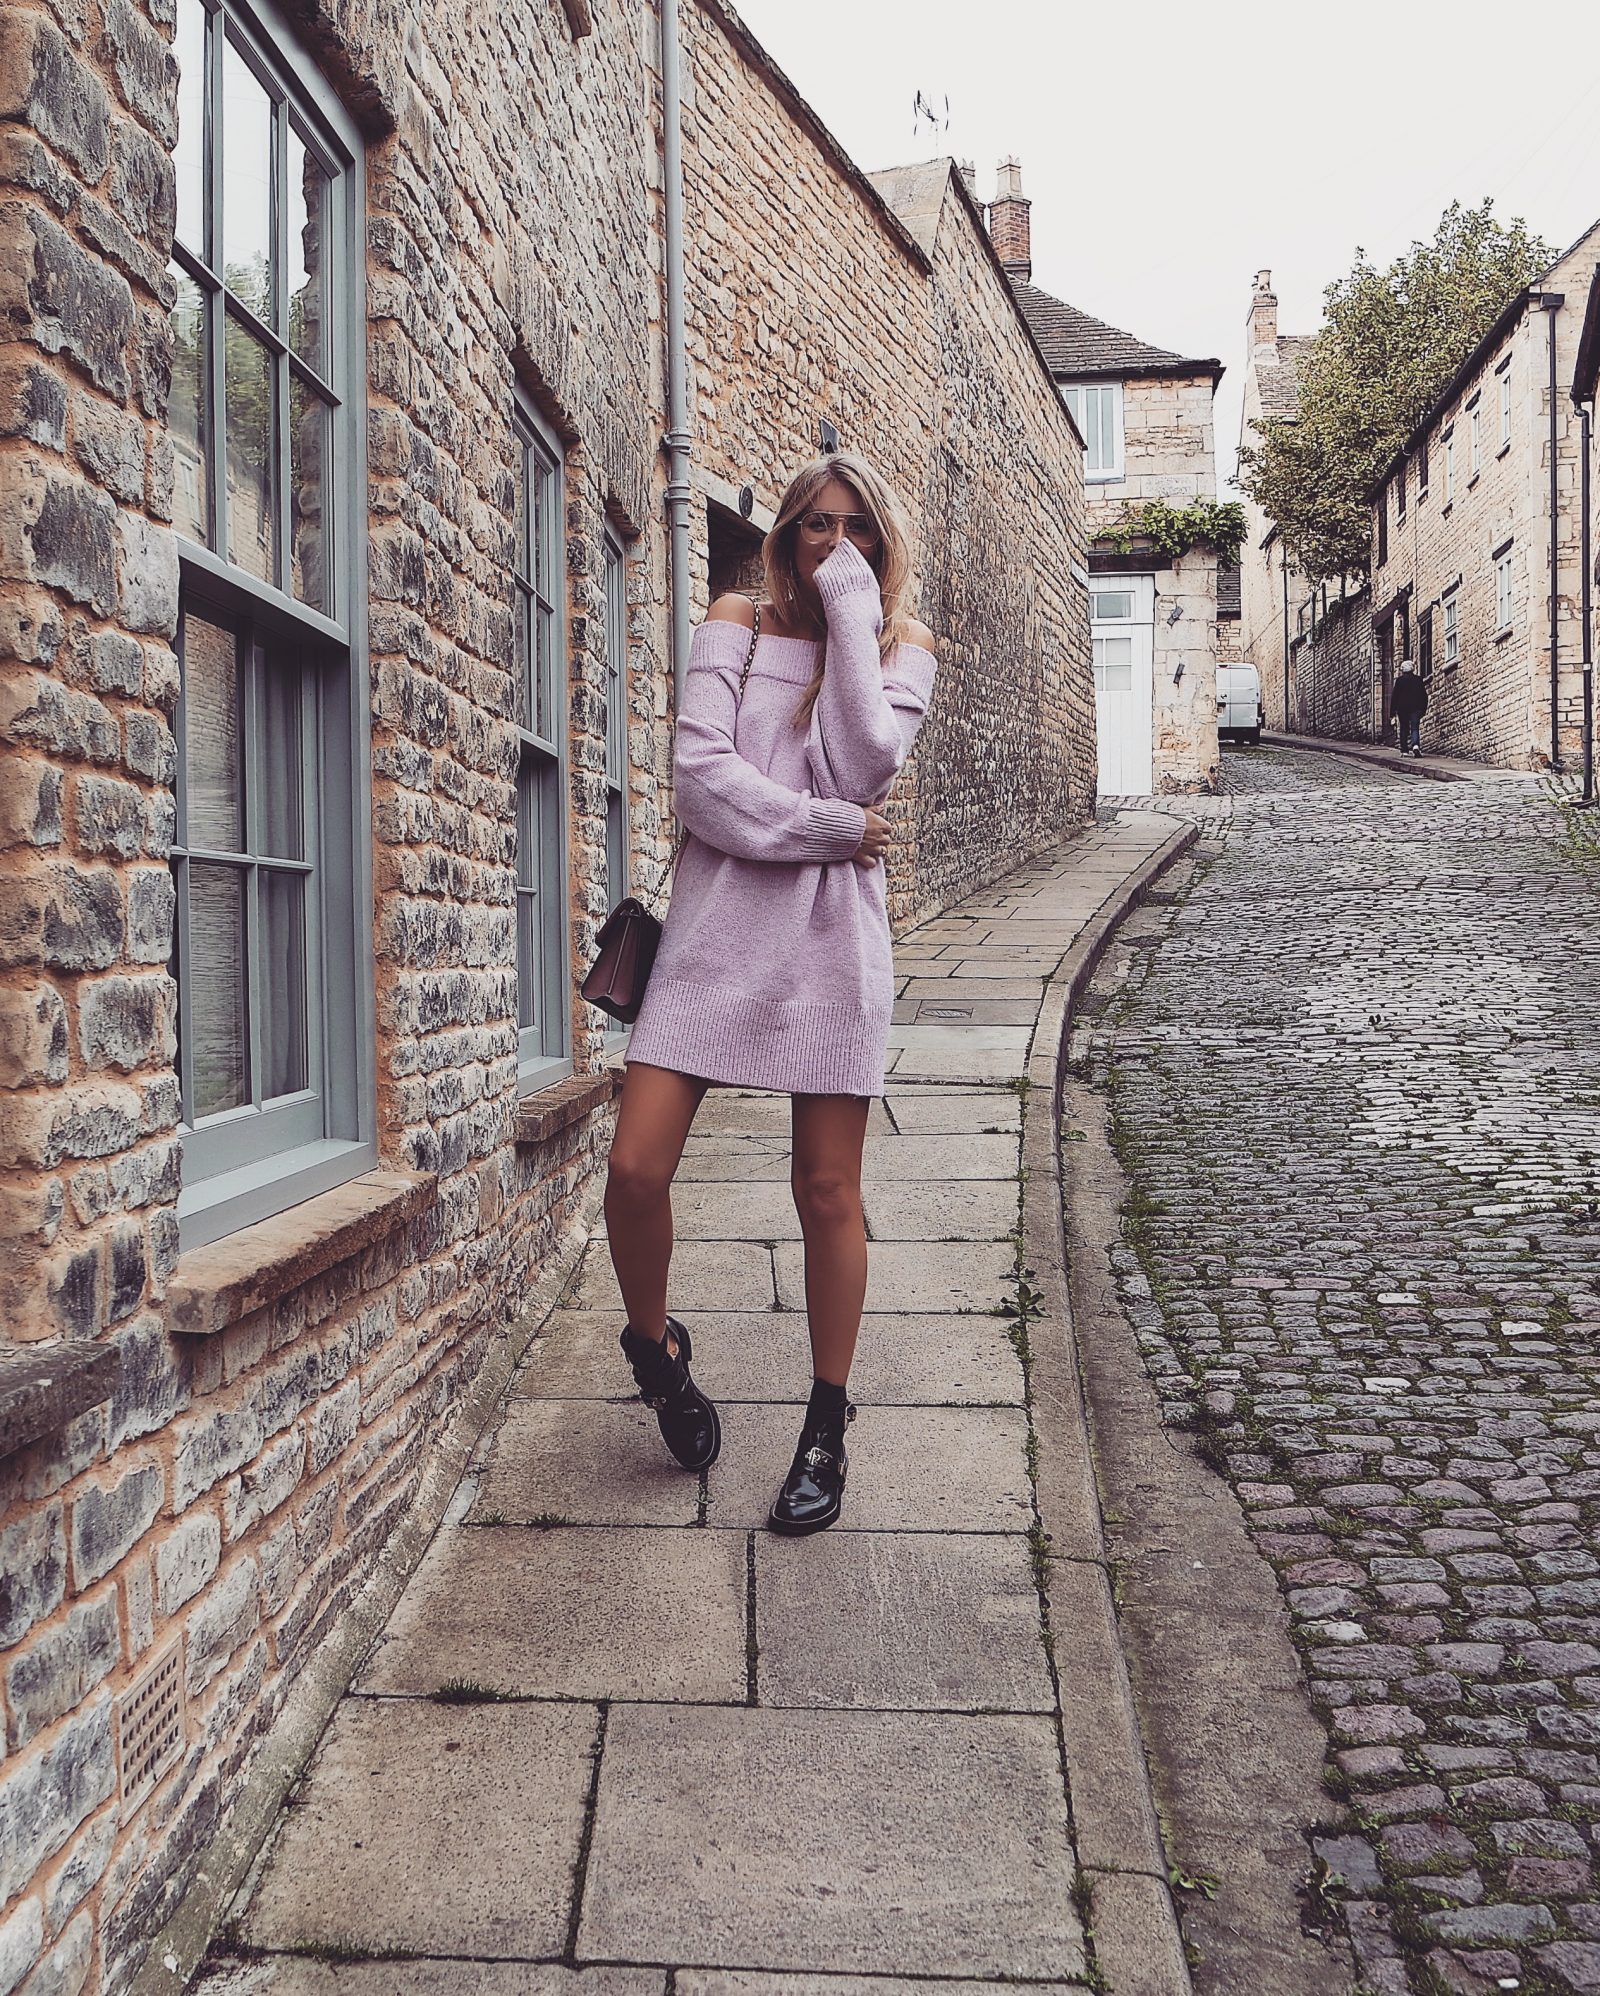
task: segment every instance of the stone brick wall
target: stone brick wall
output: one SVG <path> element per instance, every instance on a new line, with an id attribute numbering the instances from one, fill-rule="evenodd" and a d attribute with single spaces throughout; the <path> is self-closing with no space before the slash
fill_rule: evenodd
<path id="1" fill-rule="evenodd" d="M 1411 443 L 1406 518 L 1399 520 L 1395 479 L 1386 487 L 1387 561 L 1379 562 L 1375 512 L 1373 590 L 1379 606 L 1408 589 L 1413 647 L 1421 617 L 1432 609 L 1434 655 L 1426 739 L 1439 750 L 1511 767 L 1540 769 L 1550 763 L 1550 400 L 1547 314 L 1531 304 Z M 1579 426 L 1569 393 L 1585 298 L 1600 252 L 1600 232 L 1581 243 L 1549 273 L 1547 287 L 1569 301 L 1556 315 L 1557 594 L 1555 612 L 1560 669 L 1557 709 L 1562 759 L 1569 764 L 1580 750 L 1581 568 L 1578 497 Z M 1443 598 L 1458 583 L 1460 659 L 1452 669 L 1444 660 Z M 1512 611 L 1502 627 L 1497 612 L 1496 555 L 1509 546 L 1512 563 Z M 1499 382 L 1505 366 L 1511 387 L 1511 440 L 1502 445 Z M 1482 465 L 1475 475 L 1470 462 L 1470 411 L 1479 408 Z M 1446 497 L 1445 436 L 1454 432 L 1454 497 Z M 1430 489 L 1418 491 L 1420 447 L 1427 441 Z"/>
<path id="2" fill-rule="evenodd" d="M 369 590 L 370 804 L 377 1170 L 180 1259 L 172 871 L 180 570 L 168 411 L 176 73 L 164 0 L 18 0 L 0 30 L 0 547 L 0 1085 L 5 1334 L 49 1351 L 92 1340 L 116 1354 L 115 1392 L 0 1461 L 0 1989 L 120 1991 L 249 1782 L 261 1742 L 321 1651 L 336 1642 L 490 1353 L 575 1229 L 610 1132 L 599 1026 L 574 1000 L 575 1096 L 519 1116 L 516 1065 L 511 581 L 514 386 L 520 383 L 562 441 L 572 964 L 586 962 L 604 905 L 604 527 L 628 542 L 629 817 L 642 878 L 661 851 L 668 728 L 659 81 L 651 10 L 602 9 L 579 41 L 563 8 L 513 0 L 487 17 L 423 0 L 403 25 L 381 0 L 298 0 L 283 48 L 326 74 L 365 135 Z M 969 209 L 954 198 L 923 248 L 710 0 L 685 12 L 696 448 L 710 480 L 755 484 L 768 508 L 827 413 L 921 509 L 920 610 L 946 657 L 926 748 L 899 793 L 894 909 L 903 920 L 1051 843 L 1087 813 L 1093 760 L 1077 446 Z M 178 1642 L 187 1712 L 180 1753 L 145 1800 L 127 1801 L 118 1702 Z M 702 603 L 708 547 L 704 514 L 695 523 Z"/>
<path id="3" fill-rule="evenodd" d="M 434 4 L 400 37 L 387 10 L 331 5 L 302 26 L 366 128 L 372 826 L 380 1177 L 360 1225 L 334 1227 L 327 1199 L 296 1208 L 265 1267 L 257 1227 L 180 1259 L 171 878 L 179 561 L 166 416 L 176 85 L 169 10 L 96 0 L 84 7 L 8 9 L 1 62 L 0 304 L 11 340 L 0 366 L 0 727 L 7 759 L 0 908 L 6 1331 L 11 1338 L 105 1340 L 119 1356 L 114 1396 L 0 1463 L 1 1987 L 121 1989 L 240 1791 L 259 1740 L 374 1568 L 454 1408 L 572 1221 L 603 1152 L 608 1119 L 595 1112 L 537 1144 L 516 1143 L 510 585 L 512 383 L 519 378 L 564 438 L 573 938 L 582 954 L 603 911 L 602 526 L 651 527 L 660 405 L 657 151 L 640 22 L 613 9 L 579 47 L 561 10 L 526 0 L 482 21 Z M 174 1640 L 181 1642 L 187 1716 L 181 1755 L 137 1809 L 125 1802 L 115 1704 Z M 657 842 L 654 717 L 662 706 L 664 550 L 650 531 L 631 576 L 636 835 Z M 580 1071 L 597 1063 L 595 1024 L 580 1016 L 572 1050 Z M 529 144 L 529 132 L 578 126 L 584 145 Z"/>
<path id="4" fill-rule="evenodd" d="M 977 210 L 948 160 L 865 178 L 839 174 L 829 141 L 715 0 L 688 17 L 696 85 L 685 123 L 694 422 L 704 484 L 754 488 L 757 521 L 768 524 L 788 475 L 820 450 L 819 418 L 833 421 L 845 446 L 864 451 L 906 499 L 918 540 L 913 610 L 936 634 L 942 663 L 931 712 L 892 803 L 891 915 L 898 925 L 980 885 L 1085 821 L 1092 796 L 1094 737 L 1084 590 L 1070 576 L 1084 543 L 1081 448 L 1019 317 Z M 786 188 L 787 206 L 762 193 L 774 184 Z"/>
<path id="5" fill-rule="evenodd" d="M 1370 592 L 1364 587 L 1340 597 L 1321 590 L 1307 600 L 1303 630 L 1292 639 L 1290 651 L 1290 709 L 1288 727 L 1294 733 L 1353 741 L 1371 741 L 1379 738 L 1381 697 L 1375 668 Z"/>

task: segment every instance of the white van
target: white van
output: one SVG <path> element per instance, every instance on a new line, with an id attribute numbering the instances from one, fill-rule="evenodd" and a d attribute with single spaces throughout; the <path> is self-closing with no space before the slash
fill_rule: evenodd
<path id="1" fill-rule="evenodd" d="M 1217 671 L 1218 734 L 1220 739 L 1258 744 L 1265 721 L 1259 671 L 1252 663 L 1218 664 Z"/>

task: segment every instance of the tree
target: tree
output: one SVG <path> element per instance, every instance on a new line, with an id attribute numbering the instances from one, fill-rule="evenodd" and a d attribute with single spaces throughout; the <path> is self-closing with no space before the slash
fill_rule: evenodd
<path id="1" fill-rule="evenodd" d="M 1452 202 L 1430 242 L 1415 241 L 1408 253 L 1380 272 L 1359 248 L 1352 271 L 1326 288 L 1324 323 L 1301 361 L 1297 419 L 1254 423 L 1262 442 L 1240 449 L 1240 484 L 1277 525 L 1291 560 L 1314 582 L 1366 572 L 1370 547 L 1369 494 L 1374 483 L 1511 298 L 1550 265 L 1556 253 L 1518 220 L 1503 226 L 1488 199 L 1472 210 Z"/>

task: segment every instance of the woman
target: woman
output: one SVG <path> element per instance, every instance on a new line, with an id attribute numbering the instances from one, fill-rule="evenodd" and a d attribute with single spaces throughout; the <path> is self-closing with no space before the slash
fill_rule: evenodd
<path id="1" fill-rule="evenodd" d="M 805 1242 L 805 1286 L 815 1376 L 797 1450 L 768 1522 L 780 1533 L 820 1531 L 839 1518 L 847 1466 L 848 1381 L 866 1288 L 867 1252 L 859 1179 L 870 1098 L 881 1095 L 894 985 L 883 862 L 891 828 L 881 810 L 925 712 L 935 671 L 932 633 L 903 613 L 911 566 L 904 511 L 885 481 L 858 455 L 838 454 L 811 462 L 789 484 L 763 548 L 767 604 L 728 594 L 714 602 L 691 647 L 675 743 L 675 807 L 686 831 L 664 934 L 632 1040 L 604 1202 L 611 1253 L 628 1317 L 620 1343 L 675 1459 L 695 1471 L 715 1461 L 721 1441 L 717 1411 L 690 1377 L 690 1333 L 665 1307 L 673 1239 L 670 1188 L 696 1109 L 712 1083 L 787 1092 L 792 1096 L 792 1188 Z"/>

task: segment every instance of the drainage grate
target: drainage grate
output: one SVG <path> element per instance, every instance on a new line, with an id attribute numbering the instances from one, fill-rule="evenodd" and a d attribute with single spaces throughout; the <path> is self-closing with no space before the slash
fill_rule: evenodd
<path id="1" fill-rule="evenodd" d="M 125 1810 L 138 1806 L 182 1750 L 185 1728 L 181 1639 L 155 1660 L 117 1703 L 117 1721 L 122 1794 Z"/>
<path id="2" fill-rule="evenodd" d="M 919 1007 L 917 1015 L 919 1021 L 939 1020 L 970 1021 L 972 1017 L 971 1007 L 943 1006 L 924 1004 Z"/>

